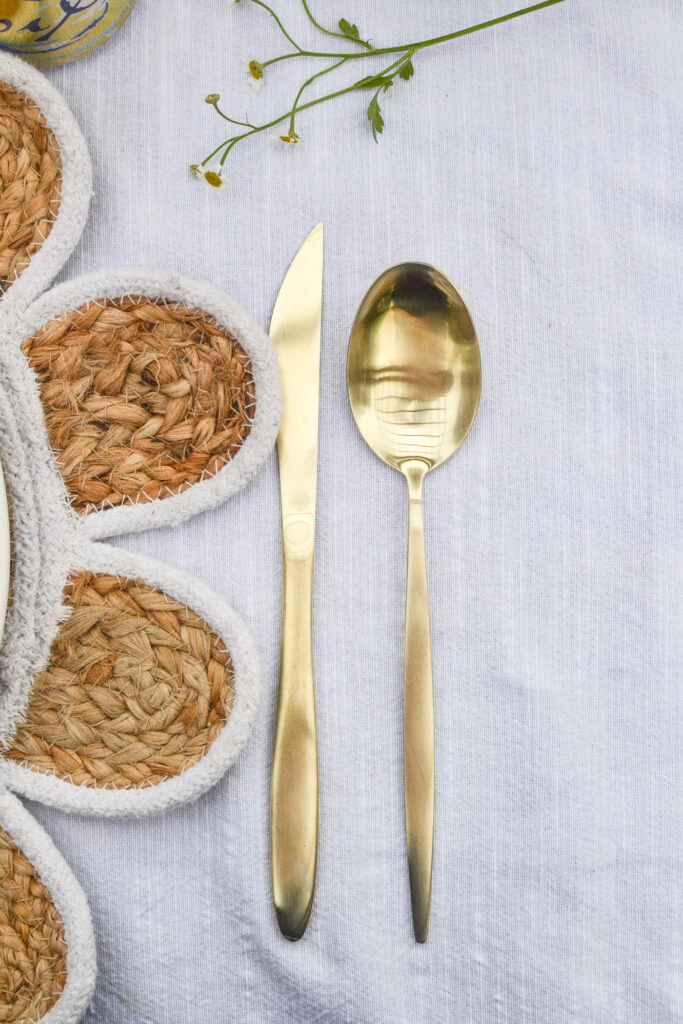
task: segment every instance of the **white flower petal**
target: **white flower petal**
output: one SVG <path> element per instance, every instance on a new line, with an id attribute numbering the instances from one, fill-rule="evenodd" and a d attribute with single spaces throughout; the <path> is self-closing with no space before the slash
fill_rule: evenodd
<path id="1" fill-rule="evenodd" d="M 251 64 L 260 64 L 255 58 L 244 55 L 242 57 L 242 63 L 244 70 L 248 77 L 249 83 L 255 91 L 259 91 L 263 85 L 263 74 L 259 79 L 252 74 Z"/>

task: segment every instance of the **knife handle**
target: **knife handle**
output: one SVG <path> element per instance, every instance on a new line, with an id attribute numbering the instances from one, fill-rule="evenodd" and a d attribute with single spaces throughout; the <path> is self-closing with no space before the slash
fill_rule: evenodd
<path id="1" fill-rule="evenodd" d="M 294 557 L 285 548 L 282 642 L 279 689 L 272 768 L 271 799 L 271 865 L 273 897 L 279 927 L 284 936 L 293 942 L 301 938 L 307 926 L 312 907 L 316 875 L 318 818 L 318 771 L 312 640 L 312 607 L 313 555 Z M 305 523 L 289 523 L 289 533 L 296 535 Z"/>
<path id="2" fill-rule="evenodd" d="M 409 506 L 409 524 L 404 675 L 404 777 L 406 833 L 413 925 L 416 942 L 426 942 L 429 924 L 431 891 L 434 824 L 434 720 L 431 645 L 422 499 L 422 482 L 427 467 L 424 463 L 410 462 L 401 467 L 408 482 Z"/>

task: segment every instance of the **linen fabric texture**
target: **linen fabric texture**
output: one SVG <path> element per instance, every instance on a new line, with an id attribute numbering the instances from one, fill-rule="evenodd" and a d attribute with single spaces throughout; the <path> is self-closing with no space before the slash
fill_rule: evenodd
<path id="1" fill-rule="evenodd" d="M 144 0 L 113 39 L 96 53 L 48 74 L 68 99 L 93 157 L 95 191 L 89 224 L 61 279 L 112 266 L 148 264 L 210 283 L 230 294 L 265 328 L 282 278 L 302 239 L 322 219 L 326 236 L 315 601 L 315 647 L 320 765 L 320 847 L 316 899 L 306 937 L 295 946 L 281 939 L 271 906 L 268 852 L 269 775 L 279 656 L 280 584 L 279 500 L 276 457 L 232 500 L 176 527 L 124 538 L 125 546 L 190 572 L 230 601 L 255 635 L 262 658 L 262 711 L 248 745 L 229 774 L 199 801 L 150 820 L 103 821 L 30 806 L 76 873 L 92 907 L 101 973 L 87 1024 L 285 1024 L 677 1024 L 683 1017 L 681 978 L 681 707 L 677 530 L 680 524 L 681 132 L 683 17 L 678 0 L 573 0 L 418 55 L 413 78 L 380 98 L 387 128 L 376 145 L 365 115 L 369 95 L 351 95 L 300 115 L 296 148 L 263 136 L 235 148 L 226 166 L 227 188 L 217 194 L 186 171 L 231 131 L 203 101 L 216 90 L 229 115 L 265 119 L 283 113 L 313 62 L 286 61 L 267 70 L 262 91 L 253 95 L 239 59 L 283 52 L 273 20 L 248 2 Z M 391 264 L 416 259 L 433 263 L 453 280 L 471 309 L 484 361 L 482 403 L 472 432 L 456 455 L 424 483 L 436 712 L 436 829 L 431 930 L 424 948 L 413 943 L 403 833 L 401 711 L 406 514 L 404 481 L 370 453 L 353 424 L 344 390 L 346 346 L 354 313 L 371 282 Z M 504 1 L 316 4 L 313 11 L 327 26 L 346 16 L 377 43 L 436 35 L 513 9 Z M 318 42 L 295 2 L 276 5 L 298 43 Z"/>

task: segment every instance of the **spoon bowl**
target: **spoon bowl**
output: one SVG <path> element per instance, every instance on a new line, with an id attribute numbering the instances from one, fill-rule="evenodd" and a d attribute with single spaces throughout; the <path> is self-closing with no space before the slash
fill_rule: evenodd
<path id="1" fill-rule="evenodd" d="M 347 364 L 347 387 L 352 413 L 363 438 L 379 457 L 406 476 L 409 500 L 409 529 L 404 672 L 404 774 L 406 833 L 414 935 L 418 942 L 425 942 L 429 926 L 434 822 L 434 726 L 431 648 L 421 487 L 426 473 L 450 457 L 468 434 L 477 413 L 481 389 L 481 360 L 475 329 L 465 303 L 450 281 L 434 267 L 418 263 L 403 263 L 388 270 L 377 279 L 361 303 L 351 331 Z"/>
<path id="2" fill-rule="evenodd" d="M 405 463 L 420 459 L 429 471 L 453 454 L 465 438 L 476 416 L 481 388 L 481 364 L 476 332 L 466 304 L 449 280 L 435 268 L 421 263 L 404 263 L 388 270 L 376 280 L 361 303 L 352 328 L 348 351 L 347 386 L 352 411 L 360 432 L 375 454 L 400 471 Z"/>

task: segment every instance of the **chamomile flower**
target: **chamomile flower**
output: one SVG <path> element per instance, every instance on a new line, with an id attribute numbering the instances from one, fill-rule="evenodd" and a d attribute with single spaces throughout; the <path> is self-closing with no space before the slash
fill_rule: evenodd
<path id="1" fill-rule="evenodd" d="M 201 165 L 194 164 L 189 167 L 191 175 L 197 178 L 204 181 L 215 190 L 221 190 L 225 188 L 226 183 L 222 175 L 223 169 L 220 164 L 215 164 L 209 167 L 205 167 Z"/>
<path id="2" fill-rule="evenodd" d="M 264 70 L 262 64 L 255 59 L 251 59 L 245 56 L 242 60 L 245 71 L 248 76 L 249 83 L 254 90 L 258 91 L 262 88 L 263 82 L 263 74 Z"/>
<path id="3" fill-rule="evenodd" d="M 299 143 L 300 140 L 298 135 L 294 131 L 290 131 L 285 135 L 280 135 L 279 139 L 282 143 L 295 145 Z"/>
<path id="4" fill-rule="evenodd" d="M 225 183 L 219 171 L 209 170 L 204 173 L 204 179 L 212 188 L 219 190 L 225 188 Z"/>

